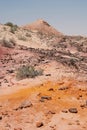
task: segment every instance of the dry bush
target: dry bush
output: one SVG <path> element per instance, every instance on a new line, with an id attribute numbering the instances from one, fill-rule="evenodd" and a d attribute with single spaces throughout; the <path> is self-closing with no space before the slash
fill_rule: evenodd
<path id="1" fill-rule="evenodd" d="M 21 35 L 17 37 L 19 38 L 18 39 L 23 41 L 27 41 L 26 37 Z"/>
<path id="2" fill-rule="evenodd" d="M 41 70 L 36 70 L 33 66 L 29 66 L 28 65 L 24 66 L 20 66 L 22 67 L 18 68 L 17 73 L 16 75 L 17 79 L 21 79 L 30 78 L 35 78 L 35 77 L 43 74 L 43 70 L 39 69 Z"/>
<path id="3" fill-rule="evenodd" d="M 12 48 L 16 45 L 16 41 L 13 39 L 8 40 L 4 38 L 3 37 L 1 44 L 1 45 L 5 47 Z"/>

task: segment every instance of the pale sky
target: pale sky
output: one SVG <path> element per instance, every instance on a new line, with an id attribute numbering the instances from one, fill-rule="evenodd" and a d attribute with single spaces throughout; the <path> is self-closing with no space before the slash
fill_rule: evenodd
<path id="1" fill-rule="evenodd" d="M 32 22 L 42 18 L 54 27 L 61 32 L 65 34 L 72 35 L 83 35 L 87 36 L 87 0 L 0 0 L 0 23 L 12 22 L 15 24 L 20 25 L 24 25 Z"/>

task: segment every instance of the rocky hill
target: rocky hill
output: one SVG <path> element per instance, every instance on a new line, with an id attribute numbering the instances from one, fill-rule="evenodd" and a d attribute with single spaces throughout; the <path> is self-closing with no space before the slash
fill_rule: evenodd
<path id="1" fill-rule="evenodd" d="M 60 36 L 63 34 L 59 32 L 45 21 L 41 19 L 38 20 L 30 24 L 28 24 L 22 27 L 25 29 L 29 30 L 33 31 L 32 30 L 36 32 L 41 33 L 43 35 L 45 35 L 52 36 L 50 35 L 55 36 Z"/>

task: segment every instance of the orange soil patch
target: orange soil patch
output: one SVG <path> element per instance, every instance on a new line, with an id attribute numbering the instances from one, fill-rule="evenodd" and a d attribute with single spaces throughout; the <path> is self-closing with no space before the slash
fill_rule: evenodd
<path id="1" fill-rule="evenodd" d="M 50 108 L 52 111 L 52 109 L 56 111 L 60 110 L 60 108 L 62 109 L 66 109 L 70 107 L 78 107 L 80 110 L 80 105 L 78 103 L 79 94 L 80 95 L 84 96 L 81 98 L 86 99 L 87 94 L 86 91 L 81 90 L 77 88 L 73 87 L 73 85 L 75 81 L 60 82 L 54 83 L 49 81 L 45 83 L 38 86 L 34 86 L 36 87 L 22 89 L 15 93 L 9 95 L 1 96 L 0 99 L 2 101 L 4 101 L 8 99 L 8 100 L 12 106 L 13 106 L 18 103 L 18 104 L 22 101 L 27 99 L 31 99 L 32 95 L 36 95 L 37 103 L 35 106 L 35 107 L 37 111 L 42 110 L 43 112 L 45 106 L 45 108 Z M 44 102 L 40 102 L 41 95 L 42 96 L 48 96 L 52 97 L 52 100 L 47 100 Z M 64 90 L 58 90 L 58 88 L 62 87 L 65 86 L 69 87 L 68 89 Z M 54 89 L 51 91 L 49 91 L 50 88 Z"/>
<path id="2" fill-rule="evenodd" d="M 36 129 L 35 124 L 38 121 L 43 121 L 45 125 L 50 126 L 54 126 L 52 124 L 55 124 L 58 128 L 60 130 L 64 128 L 64 130 L 73 130 L 75 125 L 78 118 L 79 122 L 82 122 L 82 125 L 76 126 L 76 128 L 77 130 L 82 127 L 85 127 L 86 130 L 86 123 L 87 117 L 86 119 L 87 112 L 87 108 L 82 109 L 80 106 L 80 101 L 86 101 L 87 97 L 86 83 L 73 80 L 64 80 L 66 81 L 54 82 L 56 83 L 49 81 L 47 82 L 34 87 L 21 89 L 14 93 L 9 94 L 4 96 L 0 96 L 0 103 L 4 104 L 3 105 L 3 107 L 1 107 L 1 113 L 6 113 L 6 112 L 11 116 L 7 118 L 8 124 L 9 122 L 9 118 L 12 126 L 12 123 L 14 128 L 14 123 L 14 121 L 16 125 L 15 126 L 17 126 L 20 124 L 21 127 L 19 128 L 25 127 L 26 130 L 32 129 L 30 130 L 32 130 Z M 33 105 L 34 106 L 24 109 L 20 109 L 16 111 L 16 108 L 19 108 L 20 104 L 27 100 L 27 101 L 29 100 Z M 77 108 L 78 112 L 77 114 L 73 114 L 69 112 L 67 114 L 62 112 L 62 110 L 68 110 L 69 108 L 73 108 L 73 107 Z M 42 96 L 49 96 L 53 99 L 49 100 L 46 100 L 43 102 L 40 101 L 41 97 Z M 62 87 L 68 87 L 68 89 L 62 90 L 60 90 L 58 89 Z M 5 125 L 6 121 L 6 118 L 3 118 L 4 125 L 2 124 L 3 127 Z M 44 128 L 41 130 L 45 130 L 45 128 L 45 126 L 41 127 Z M 46 130 L 51 130 L 51 128 L 49 127 Z M 81 89 L 77 87 L 80 85 Z M 72 122 L 72 127 L 70 124 L 69 126 L 69 122 L 71 124 Z M 25 123 L 28 121 L 29 121 L 27 124 Z M 77 99 L 80 98 L 81 98 L 81 100 Z M 83 86 L 85 86 L 84 88 L 83 90 Z M 82 97 L 78 97 L 81 96 L 82 94 Z M 81 129 L 82 130 L 85 128 Z M 51 125 L 49 124 L 51 123 Z M 73 129 L 70 129 L 71 128 Z"/>

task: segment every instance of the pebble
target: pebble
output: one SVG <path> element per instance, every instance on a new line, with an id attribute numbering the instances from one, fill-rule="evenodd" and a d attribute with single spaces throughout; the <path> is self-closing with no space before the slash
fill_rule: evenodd
<path id="1" fill-rule="evenodd" d="M 37 122 L 36 125 L 36 127 L 42 127 L 44 125 L 43 122 Z"/>
<path id="2" fill-rule="evenodd" d="M 78 113 L 78 112 L 77 108 L 70 108 L 69 111 L 71 113 Z"/>

